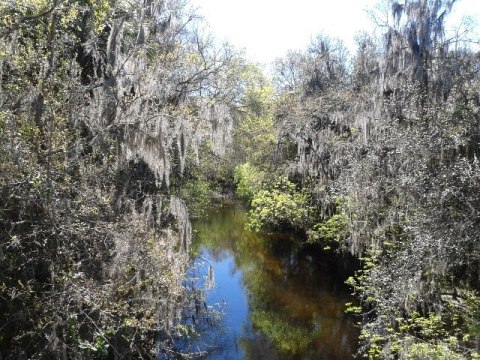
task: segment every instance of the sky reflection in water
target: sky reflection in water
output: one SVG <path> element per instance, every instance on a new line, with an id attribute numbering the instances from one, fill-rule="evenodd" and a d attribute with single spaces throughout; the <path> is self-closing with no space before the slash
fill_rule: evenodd
<path id="1" fill-rule="evenodd" d="M 208 278 L 210 266 L 213 270 L 215 286 L 206 295 L 207 313 L 192 314 L 199 319 L 216 310 L 223 313 L 220 319 L 201 330 L 202 336 L 191 344 L 193 348 L 210 349 L 207 359 L 348 359 L 355 353 L 358 334 L 352 319 L 344 315 L 344 303 L 350 300 L 343 284 L 349 264 L 344 260 L 329 256 L 312 255 L 311 251 L 302 251 L 295 246 L 296 239 L 285 235 L 260 235 L 244 230 L 245 212 L 239 207 L 234 205 L 213 210 L 203 219 L 195 223 L 196 238 L 194 246 L 200 255 L 191 267 L 198 277 Z"/>

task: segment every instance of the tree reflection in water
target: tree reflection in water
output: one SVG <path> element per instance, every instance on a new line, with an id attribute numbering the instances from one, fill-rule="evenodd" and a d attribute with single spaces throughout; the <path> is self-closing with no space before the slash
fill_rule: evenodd
<path id="1" fill-rule="evenodd" d="M 207 349 L 206 343 L 213 349 L 205 359 L 349 359 L 355 353 L 358 334 L 353 324 L 353 320 L 344 314 L 345 303 L 351 300 L 343 283 L 352 267 L 352 261 L 338 256 L 321 254 L 314 249 L 301 248 L 295 236 L 282 234 L 255 234 L 244 229 L 246 214 L 237 204 L 212 210 L 206 218 L 194 224 L 196 235 L 194 246 L 199 256 L 195 263 L 197 267 L 201 261 L 209 265 L 203 267 L 203 279 L 208 278 L 210 266 L 214 269 L 217 287 L 205 295 L 210 308 L 224 313 L 214 328 L 206 329 L 195 343 L 196 348 Z"/>

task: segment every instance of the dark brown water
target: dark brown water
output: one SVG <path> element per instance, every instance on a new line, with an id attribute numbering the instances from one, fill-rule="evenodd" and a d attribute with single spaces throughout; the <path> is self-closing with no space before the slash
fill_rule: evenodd
<path id="1" fill-rule="evenodd" d="M 199 328 L 199 337 L 193 337 L 188 345 L 190 350 L 204 350 L 208 352 L 204 359 L 350 359 L 355 352 L 358 335 L 353 319 L 344 314 L 345 303 L 350 301 L 348 290 L 343 283 L 351 265 L 344 259 L 331 255 L 320 254 L 312 248 L 300 250 L 297 237 L 279 234 L 269 235 L 252 233 L 244 229 L 246 218 L 245 212 L 238 204 L 214 209 L 203 219 L 194 224 L 196 235 L 195 246 L 199 255 L 192 266 L 192 276 L 208 283 L 204 304 L 192 314 L 196 319 L 194 325 L 192 320 L 189 324 Z"/>

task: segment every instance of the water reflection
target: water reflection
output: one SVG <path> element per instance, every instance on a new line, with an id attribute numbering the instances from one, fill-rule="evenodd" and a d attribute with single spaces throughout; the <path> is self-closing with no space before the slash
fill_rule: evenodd
<path id="1" fill-rule="evenodd" d="M 210 268 L 215 274 L 215 288 L 206 293 L 206 302 L 210 311 L 223 313 L 222 322 L 204 332 L 195 342 L 195 347 L 210 350 L 206 359 L 348 359 L 355 353 L 358 334 L 350 318 L 344 315 L 344 305 L 348 300 L 348 294 L 343 284 L 349 264 L 344 260 L 314 254 L 312 249 L 299 250 L 294 237 L 285 235 L 260 235 L 244 230 L 245 212 L 238 206 L 233 205 L 212 211 L 208 217 L 194 224 L 196 235 L 195 247 L 199 255 L 193 268 L 200 273 L 196 278 L 208 279 Z"/>

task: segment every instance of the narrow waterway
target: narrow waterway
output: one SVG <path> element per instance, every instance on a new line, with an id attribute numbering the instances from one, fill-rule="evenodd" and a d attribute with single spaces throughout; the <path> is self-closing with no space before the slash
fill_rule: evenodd
<path id="1" fill-rule="evenodd" d="M 245 230 L 246 215 L 240 204 L 233 204 L 212 210 L 204 219 L 194 224 L 195 237 L 194 248 L 198 255 L 189 272 L 189 286 L 198 292 L 189 314 L 185 316 L 187 326 L 197 329 L 198 336 L 190 335 L 184 345 L 184 350 L 203 352 L 205 359 L 349 359 L 355 352 L 358 335 L 353 319 L 344 314 L 345 303 L 349 301 L 348 291 L 343 283 L 351 265 L 347 260 L 319 254 L 311 249 L 301 250 L 295 237 L 281 234 L 268 235 L 255 234 Z"/>

